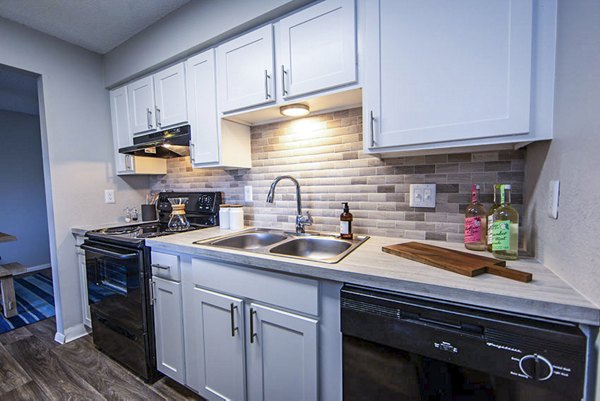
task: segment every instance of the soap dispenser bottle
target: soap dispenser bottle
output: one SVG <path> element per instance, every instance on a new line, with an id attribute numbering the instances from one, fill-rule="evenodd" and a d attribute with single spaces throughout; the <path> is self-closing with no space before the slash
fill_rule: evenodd
<path id="1" fill-rule="evenodd" d="M 345 239 L 353 239 L 352 226 L 353 216 L 349 210 L 349 206 L 347 202 L 343 202 L 343 212 L 340 216 L 340 238 Z"/>

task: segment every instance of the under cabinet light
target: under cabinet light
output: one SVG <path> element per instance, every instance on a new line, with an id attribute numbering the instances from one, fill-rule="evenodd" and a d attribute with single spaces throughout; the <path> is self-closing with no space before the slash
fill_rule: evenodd
<path id="1" fill-rule="evenodd" d="M 298 103 L 296 104 L 291 104 L 280 107 L 280 113 L 285 116 L 292 117 L 299 117 L 304 116 L 309 114 L 310 112 L 309 106 L 305 104 Z"/>

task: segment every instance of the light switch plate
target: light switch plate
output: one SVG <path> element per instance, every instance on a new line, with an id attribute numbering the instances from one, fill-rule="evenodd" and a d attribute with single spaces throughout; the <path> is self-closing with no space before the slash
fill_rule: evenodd
<path id="1" fill-rule="evenodd" d="M 410 192 L 409 205 L 410 207 L 431 208 L 435 208 L 436 202 L 436 184 L 410 184 Z"/>
<path id="2" fill-rule="evenodd" d="M 114 190 L 110 189 L 106 189 L 104 192 L 105 203 L 110 204 L 114 204 L 115 202 L 115 195 Z"/>
<path id="3" fill-rule="evenodd" d="M 560 192 L 560 182 L 557 180 L 551 180 L 549 183 L 548 207 L 548 216 L 554 219 L 558 219 L 559 198 Z"/>

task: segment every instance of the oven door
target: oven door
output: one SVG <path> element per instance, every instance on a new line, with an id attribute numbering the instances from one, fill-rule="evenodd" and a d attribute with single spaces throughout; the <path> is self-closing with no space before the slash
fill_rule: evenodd
<path id="1" fill-rule="evenodd" d="M 149 324 L 146 308 L 149 302 L 147 298 L 148 288 L 144 269 L 145 255 L 144 250 L 85 240 L 81 248 L 85 250 L 87 275 L 88 297 L 90 306 L 94 344 L 102 351 L 145 378 L 151 373 L 147 357 Z"/>

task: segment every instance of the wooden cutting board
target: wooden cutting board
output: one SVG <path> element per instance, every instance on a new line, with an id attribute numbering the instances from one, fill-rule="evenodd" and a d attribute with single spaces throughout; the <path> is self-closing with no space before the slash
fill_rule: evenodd
<path id="1" fill-rule="evenodd" d="M 466 276 L 473 277 L 487 272 L 488 273 L 523 282 L 528 282 L 532 280 L 532 274 L 512 269 L 505 267 L 507 262 L 497 259 L 444 248 L 417 242 L 409 242 L 407 243 L 385 246 L 382 248 L 383 252 L 389 253 L 398 256 L 457 273 Z"/>

